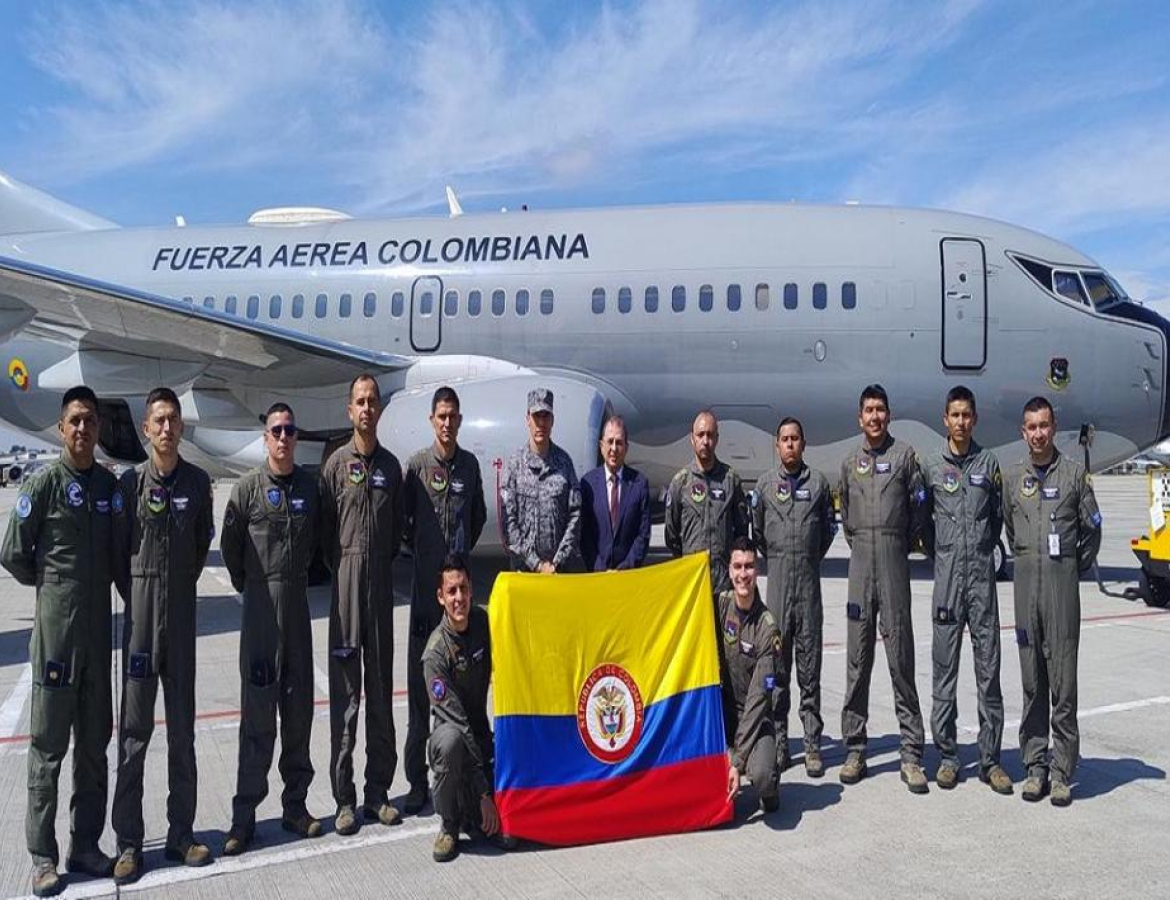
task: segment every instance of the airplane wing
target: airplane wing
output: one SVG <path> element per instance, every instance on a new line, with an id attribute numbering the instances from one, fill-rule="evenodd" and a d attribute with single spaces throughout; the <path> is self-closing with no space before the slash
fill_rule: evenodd
<path id="1" fill-rule="evenodd" d="M 88 346 L 149 356 L 206 363 L 206 374 L 257 387 L 272 385 L 299 387 L 341 382 L 363 371 L 384 372 L 407 367 L 415 361 L 412 357 L 361 348 L 347 343 L 321 339 L 270 324 L 242 318 L 181 300 L 156 295 L 0 256 L 0 300 L 11 297 L 35 309 L 37 323 L 78 331 Z"/>

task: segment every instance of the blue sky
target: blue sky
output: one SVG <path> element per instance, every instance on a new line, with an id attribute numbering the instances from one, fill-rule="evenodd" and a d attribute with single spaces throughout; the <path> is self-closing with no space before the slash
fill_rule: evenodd
<path id="1" fill-rule="evenodd" d="M 724 3 L 690 0 L 596 4 L 461 2 L 413 4 L 347 0 L 284 0 L 280 2 L 46 2 L 0 4 L 0 170 L 123 224 L 240 221 L 259 206 L 321 204 L 364 216 L 442 211 L 444 184 L 454 184 L 468 209 L 528 204 L 548 207 L 736 199 L 876 202 L 945 207 L 986 214 L 1038 229 L 1075 245 L 1109 267 L 1136 298 L 1170 301 L 1170 4 L 1163 2 L 1002 2 Z"/>

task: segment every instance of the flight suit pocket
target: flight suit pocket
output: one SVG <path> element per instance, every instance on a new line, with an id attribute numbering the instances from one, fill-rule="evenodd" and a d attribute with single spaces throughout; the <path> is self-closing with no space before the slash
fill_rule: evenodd
<path id="1" fill-rule="evenodd" d="M 274 660 L 266 657 L 260 657 L 249 660 L 248 681 L 253 688 L 268 688 L 276 682 L 276 666 Z"/>

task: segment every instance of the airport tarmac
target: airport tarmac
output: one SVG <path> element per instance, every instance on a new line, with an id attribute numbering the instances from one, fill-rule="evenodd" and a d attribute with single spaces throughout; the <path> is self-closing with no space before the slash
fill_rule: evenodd
<path id="1" fill-rule="evenodd" d="M 279 829 L 279 777 L 274 768 L 253 851 L 197 870 L 165 862 L 166 728 L 158 726 L 148 755 L 145 806 L 147 875 L 120 893 L 177 897 L 321 898 L 337 896 L 624 897 L 991 897 L 1164 896 L 1170 877 L 1170 784 L 1170 613 L 1101 594 L 1093 581 L 1083 581 L 1080 686 L 1081 759 L 1070 809 L 1023 803 L 1017 735 L 1021 696 L 1010 581 L 1000 585 L 1006 725 L 1003 762 L 1018 786 L 1015 796 L 1000 797 L 976 780 L 976 704 L 969 643 L 965 643 L 959 702 L 964 781 L 952 792 L 941 791 L 932 781 L 938 755 L 928 748 L 929 796 L 911 796 L 898 778 L 897 734 L 888 671 L 879 651 L 871 695 L 869 777 L 856 787 L 841 786 L 840 710 L 843 693 L 847 546 L 839 536 L 824 566 L 825 640 L 823 694 L 828 772 L 822 780 L 807 779 L 799 762 L 800 726 L 794 713 L 791 730 L 798 765 L 783 775 L 780 812 L 767 817 L 741 801 L 734 824 L 706 832 L 568 849 L 528 847 L 509 854 L 472 845 L 453 863 L 437 866 L 430 858 L 437 823 L 430 810 L 393 828 L 369 825 L 345 839 L 332 832 L 333 802 L 329 790 L 326 658 L 328 587 L 311 591 L 318 706 L 311 747 L 317 773 L 307 803 L 328 829 L 318 840 L 296 840 Z M 240 606 L 215 551 L 200 582 L 196 745 L 200 780 L 196 831 L 218 854 L 229 820 L 236 768 L 239 686 L 237 659 Z M 30 675 L 27 652 L 35 593 L 0 575 L 0 835 L 0 895 L 28 895 L 31 869 L 24 838 Z M 1099 562 L 1106 582 L 1117 588 L 1137 579 L 1128 541 L 1148 526 L 1144 476 L 1097 477 L 1106 534 Z M 915 560 L 913 582 L 918 688 L 928 727 L 930 709 L 930 564 Z M 409 592 L 408 563 L 402 561 L 396 597 L 395 708 L 400 758 L 406 725 L 404 681 Z M 114 895 L 112 881 L 68 876 L 67 898 Z M 68 831 L 69 759 L 63 770 L 58 837 L 65 855 Z M 476 598 L 486 602 L 495 568 L 477 560 Z M 0 491 L 0 517 L 6 522 L 17 492 Z M 400 766 L 392 795 L 399 799 L 407 788 Z M 229 487 L 215 490 L 220 516 Z M 114 837 L 108 828 L 102 846 L 112 853 Z M 110 745 L 112 794 L 115 751 Z"/>

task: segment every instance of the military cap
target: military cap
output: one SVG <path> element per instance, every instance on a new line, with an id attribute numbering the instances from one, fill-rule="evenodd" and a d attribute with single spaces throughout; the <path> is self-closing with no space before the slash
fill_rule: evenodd
<path id="1" fill-rule="evenodd" d="M 537 388 L 530 391 L 527 398 L 528 412 L 530 414 L 542 412 L 553 413 L 553 392 L 546 388 Z"/>

